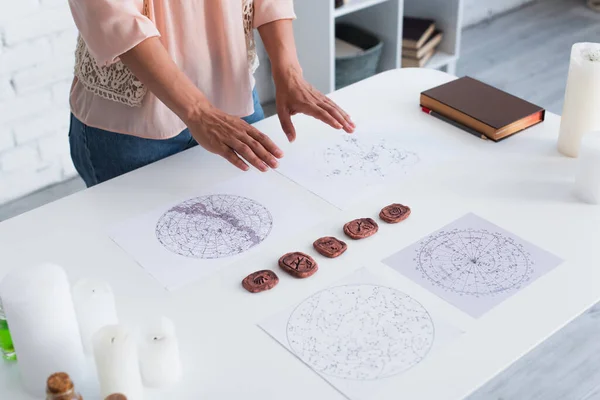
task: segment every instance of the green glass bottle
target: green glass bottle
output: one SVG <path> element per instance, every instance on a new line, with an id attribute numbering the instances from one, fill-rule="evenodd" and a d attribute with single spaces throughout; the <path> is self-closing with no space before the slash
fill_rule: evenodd
<path id="1" fill-rule="evenodd" d="M 0 351 L 2 358 L 8 361 L 12 361 L 16 360 L 16 355 L 13 344 L 5 314 L 3 309 L 1 299 L 0 302 Z"/>

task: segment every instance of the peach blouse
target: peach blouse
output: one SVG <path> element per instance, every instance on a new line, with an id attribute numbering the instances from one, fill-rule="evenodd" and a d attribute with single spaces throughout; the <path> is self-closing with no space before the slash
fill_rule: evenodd
<path id="1" fill-rule="evenodd" d="M 142 14 L 143 0 L 69 0 L 70 5 L 76 25 L 91 54 L 100 65 L 108 65 L 116 61 L 120 55 L 149 37 L 158 37 L 176 64 L 197 86 L 215 106 L 228 113 L 241 117 L 253 114 L 252 90 L 254 85 L 244 29 L 243 12 L 243 0 L 152 0 L 154 22 Z M 155 139 L 164 139 L 176 136 L 185 128 L 185 124 L 168 108 L 149 91 L 145 96 L 141 107 L 132 107 L 100 97 L 87 90 L 76 78 L 71 89 L 70 101 L 72 113 L 81 121 L 90 126 L 114 132 Z M 292 0 L 254 0 L 254 28 L 276 20 L 295 18 Z"/>

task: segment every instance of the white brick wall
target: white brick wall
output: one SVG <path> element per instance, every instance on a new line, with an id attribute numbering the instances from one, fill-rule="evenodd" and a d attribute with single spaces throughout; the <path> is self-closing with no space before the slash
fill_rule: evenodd
<path id="1" fill-rule="evenodd" d="M 69 117 L 68 96 L 72 79 L 75 43 L 77 34 L 66 0 L 0 0 L 0 204 L 76 175 L 69 154 L 68 135 Z"/>

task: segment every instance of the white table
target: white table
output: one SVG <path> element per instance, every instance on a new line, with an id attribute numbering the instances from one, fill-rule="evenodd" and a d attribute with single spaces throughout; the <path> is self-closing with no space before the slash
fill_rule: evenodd
<path id="1" fill-rule="evenodd" d="M 398 134 L 414 128 L 431 137 L 431 147 L 450 138 L 449 152 L 461 152 L 458 159 L 420 173 L 376 199 L 342 212 L 324 203 L 319 205 L 331 208 L 331 218 L 308 232 L 298 232 L 283 249 L 266 247 L 247 260 L 227 268 L 208 280 L 191 284 L 179 291 L 167 292 L 109 238 L 106 232 L 121 220 L 195 193 L 196 189 L 240 173 L 199 147 L 0 224 L 0 277 L 11 269 L 49 260 L 64 266 L 73 281 L 85 276 L 109 280 L 116 294 L 121 320 L 133 323 L 144 316 L 165 314 L 176 320 L 185 367 L 185 381 L 175 389 L 162 392 L 148 391 L 147 399 L 343 399 L 340 394 L 256 326 L 257 322 L 348 275 L 354 267 L 344 264 L 343 257 L 323 265 L 316 275 L 306 280 L 295 280 L 280 273 L 280 286 L 266 295 L 252 296 L 242 290 L 238 282 L 248 273 L 261 268 L 273 268 L 282 251 L 309 249 L 312 241 L 326 233 L 338 233 L 344 221 L 370 214 L 394 199 L 411 205 L 414 211 L 402 236 L 395 237 L 396 249 L 403 248 L 471 210 L 566 260 L 563 264 L 476 321 L 446 304 L 446 318 L 466 332 L 436 357 L 423 362 L 405 374 L 410 378 L 391 383 L 381 394 L 380 399 L 461 399 L 469 394 L 600 299 L 600 208 L 578 203 L 570 193 L 576 161 L 559 156 L 555 148 L 559 122 L 558 115 L 548 114 L 545 122 L 501 143 L 484 142 L 419 111 L 418 93 L 454 78 L 444 73 L 426 69 L 405 69 L 388 72 L 333 94 L 333 98 L 350 111 L 358 125 L 377 119 L 396 128 Z M 386 251 L 392 230 L 383 230 L 371 239 L 353 245 L 357 254 L 370 255 L 366 266 L 375 274 L 394 280 L 399 275 L 379 262 L 378 252 Z M 29 399 L 20 391 L 16 368 L 0 362 L 0 398 L 14 400 Z M 282 188 L 313 203 L 321 201 L 276 173 L 270 173 Z M 259 128 L 284 143 L 277 119 L 271 118 L 260 123 Z M 296 118 L 298 134 L 316 126 L 305 117 Z M 95 399 L 87 385 L 81 385 L 86 399 Z"/>

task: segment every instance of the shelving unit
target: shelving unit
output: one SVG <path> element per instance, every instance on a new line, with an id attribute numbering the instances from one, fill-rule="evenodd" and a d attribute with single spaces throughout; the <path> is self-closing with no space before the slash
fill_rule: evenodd
<path id="1" fill-rule="evenodd" d="M 334 17 L 336 18 L 374 5 L 385 2 L 390 0 L 350 0 L 347 4 L 341 7 L 334 10 Z"/>
<path id="2" fill-rule="evenodd" d="M 303 0 L 294 3 L 298 19 L 294 22 L 294 27 L 300 61 L 307 79 L 320 90 L 326 93 L 335 91 L 335 24 L 339 22 L 351 23 L 373 33 L 384 42 L 379 68 L 380 72 L 401 67 L 402 20 L 405 15 L 410 16 L 436 19 L 436 26 L 445 33 L 437 52 L 425 67 L 445 70 L 450 73 L 454 73 L 460 50 L 460 39 L 462 20 L 462 0 L 351 0 L 342 7 L 335 9 L 333 0 Z"/>

